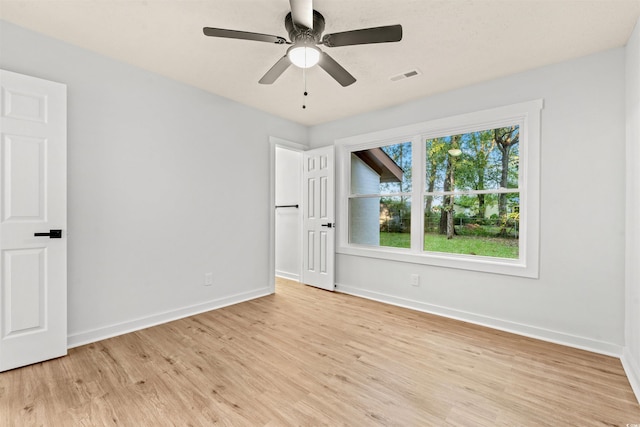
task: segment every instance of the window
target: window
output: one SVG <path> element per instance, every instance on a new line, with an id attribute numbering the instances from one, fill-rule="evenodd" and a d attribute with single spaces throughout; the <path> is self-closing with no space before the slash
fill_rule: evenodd
<path id="1" fill-rule="evenodd" d="M 425 143 L 424 251 L 477 255 L 504 258 L 519 258 L 519 216 L 517 212 L 520 197 L 519 180 L 519 125 L 515 123 L 507 126 L 427 139 Z"/>
<path id="2" fill-rule="evenodd" d="M 349 243 L 365 245 L 396 247 L 409 247 L 411 230 L 412 166 L 412 143 L 408 141 L 351 152 L 351 159 L 349 209 Z"/>
<path id="3" fill-rule="evenodd" d="M 344 139 L 337 141 L 338 189 L 338 222 L 348 226 L 338 228 L 338 252 L 348 254 L 530 277 L 538 277 L 539 140 L 540 114 L 543 101 L 538 100 Z"/>

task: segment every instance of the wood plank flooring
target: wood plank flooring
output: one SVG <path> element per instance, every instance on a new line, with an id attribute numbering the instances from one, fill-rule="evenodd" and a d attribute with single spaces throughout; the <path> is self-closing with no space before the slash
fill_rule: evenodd
<path id="1" fill-rule="evenodd" d="M 69 350 L 69 356 L 0 374 L 0 426 L 9 426 L 317 426 L 621 426 L 640 422 L 640 406 L 636 401 L 619 360 L 612 358 L 341 294 L 332 293 L 278 279 L 277 294 Z"/>

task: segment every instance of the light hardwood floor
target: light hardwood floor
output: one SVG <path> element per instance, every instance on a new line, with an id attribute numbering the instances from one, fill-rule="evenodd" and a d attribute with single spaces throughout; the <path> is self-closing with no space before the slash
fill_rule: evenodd
<path id="1" fill-rule="evenodd" d="M 283 426 L 296 425 L 399 426 L 589 426 L 640 423 L 640 408 L 617 359 L 341 294 L 323 291 L 284 280 L 277 280 L 277 294 L 73 349 L 65 357 L 0 374 L 0 426 L 169 426 Z"/>

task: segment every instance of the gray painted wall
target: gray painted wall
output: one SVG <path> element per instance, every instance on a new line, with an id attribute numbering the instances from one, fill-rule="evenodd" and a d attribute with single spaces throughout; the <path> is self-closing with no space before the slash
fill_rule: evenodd
<path id="1" fill-rule="evenodd" d="M 304 127 L 188 86 L 0 21 L 0 68 L 63 83 L 68 86 L 68 323 L 71 346 L 173 317 L 229 303 L 269 292 L 269 214 L 269 135 L 304 142 L 308 131 Z M 205 272 L 213 272 L 214 286 L 203 287 Z"/>
<path id="2" fill-rule="evenodd" d="M 626 344 L 623 360 L 624 366 L 637 397 L 640 399 L 640 265 L 638 261 L 640 257 L 640 111 L 640 20 L 626 46 L 626 79 L 627 155 L 627 227 L 626 234 L 627 238 L 626 251 Z"/>
<path id="3" fill-rule="evenodd" d="M 625 50 L 621 48 L 506 77 L 394 107 L 313 127 L 310 131 L 310 146 L 316 147 L 341 138 L 540 98 L 544 99 L 541 135 L 541 207 L 540 275 L 538 280 L 345 255 L 337 255 L 337 290 L 445 315 L 606 353 L 620 355 L 624 344 L 625 174 Z M 420 287 L 410 286 L 410 274 L 420 274 Z"/>

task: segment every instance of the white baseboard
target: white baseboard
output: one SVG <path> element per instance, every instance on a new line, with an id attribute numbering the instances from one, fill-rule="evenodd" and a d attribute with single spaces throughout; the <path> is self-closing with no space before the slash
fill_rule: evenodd
<path id="1" fill-rule="evenodd" d="M 205 312 L 250 300 L 268 295 L 272 293 L 268 288 L 263 288 L 256 290 L 242 293 L 182 308 L 152 315 L 146 317 L 73 334 L 67 337 L 67 347 L 72 348 L 124 334 L 154 326 Z"/>
<path id="2" fill-rule="evenodd" d="M 296 281 L 300 282 L 300 275 L 298 274 L 283 271 L 279 270 L 276 270 L 275 273 L 276 276 L 279 277 Z"/>
<path id="3" fill-rule="evenodd" d="M 622 346 L 606 342 L 594 340 L 589 338 L 567 334 L 560 332 L 476 314 L 389 295 L 341 284 L 336 284 L 336 291 L 385 303 L 467 322 L 545 341 L 619 358 L 622 354 Z"/>
<path id="4" fill-rule="evenodd" d="M 621 361 L 626 374 L 630 384 L 632 388 L 639 403 L 640 403 L 640 367 L 636 361 L 630 353 L 627 347 L 625 347 L 622 354 Z"/>

